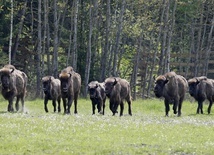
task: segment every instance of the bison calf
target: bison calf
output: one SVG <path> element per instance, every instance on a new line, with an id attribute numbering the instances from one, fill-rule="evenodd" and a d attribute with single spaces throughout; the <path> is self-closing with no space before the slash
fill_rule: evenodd
<path id="1" fill-rule="evenodd" d="M 72 67 L 68 67 L 62 70 L 59 76 L 59 78 L 61 82 L 61 91 L 63 103 L 64 109 L 64 113 L 70 114 L 70 109 L 73 101 L 74 99 L 74 111 L 75 115 L 77 112 L 77 101 L 81 86 L 81 77 L 78 73 L 74 72 Z"/>
<path id="2" fill-rule="evenodd" d="M 16 102 L 15 106 L 17 111 L 19 110 L 19 101 L 21 98 L 22 107 L 22 111 L 24 111 L 24 101 L 26 93 L 27 79 L 27 75 L 23 72 L 19 70 L 18 70 L 12 65 L 5 65 L 0 71 L 2 86 L 2 94 L 5 99 L 8 100 L 9 104 L 8 105 L 8 112 L 13 112 L 14 110 L 13 105 L 13 101 L 16 96 Z"/>
<path id="3" fill-rule="evenodd" d="M 203 114 L 203 102 L 207 99 L 209 102 L 208 110 L 208 114 L 210 114 L 212 105 L 214 98 L 214 81 L 211 79 L 205 78 L 207 77 L 201 76 L 203 77 L 196 77 L 188 80 L 189 88 L 189 93 L 197 102 L 198 100 L 198 105 L 196 113 L 199 114 L 199 113 Z"/>
<path id="4" fill-rule="evenodd" d="M 88 89 L 90 97 L 92 104 L 92 114 L 95 114 L 96 105 L 97 105 L 98 113 L 105 115 L 104 114 L 105 104 L 106 98 L 105 89 L 103 83 L 99 83 L 98 81 L 93 81 L 88 84 Z"/>
<path id="5" fill-rule="evenodd" d="M 56 112 L 56 100 L 58 103 L 58 112 L 62 111 L 61 110 L 60 104 L 61 100 L 60 82 L 60 80 L 59 79 L 55 79 L 53 76 L 46 76 L 42 78 L 43 90 L 45 95 L 44 100 L 44 108 L 47 113 L 48 111 L 48 106 L 47 108 L 48 100 L 52 100 L 52 104 L 54 108 L 54 112 Z"/>
<path id="6" fill-rule="evenodd" d="M 131 95 L 130 86 L 129 82 L 124 79 L 118 78 L 120 77 L 114 78 L 116 77 L 109 77 L 111 78 L 107 78 L 104 83 L 105 83 L 105 92 L 107 97 L 109 98 L 110 102 L 110 109 L 112 112 L 114 116 L 117 111 L 118 105 L 120 105 L 120 116 L 124 115 L 123 114 L 124 106 L 124 101 L 125 99 L 128 103 L 128 111 L 129 115 L 132 115 L 131 104 L 132 103 L 131 99 Z"/>
<path id="7" fill-rule="evenodd" d="M 185 78 L 179 75 L 178 75 L 174 72 L 169 72 L 164 75 L 161 75 L 156 78 L 155 83 L 154 92 L 156 96 L 156 97 L 161 98 L 159 97 L 164 97 L 165 109 L 165 113 L 167 117 L 169 112 L 170 108 L 169 104 L 173 104 L 174 115 L 175 114 L 177 114 L 177 106 L 178 108 L 178 116 L 182 115 L 181 114 L 182 103 L 184 99 L 185 95 L 186 92 L 188 88 L 188 84 Z"/>

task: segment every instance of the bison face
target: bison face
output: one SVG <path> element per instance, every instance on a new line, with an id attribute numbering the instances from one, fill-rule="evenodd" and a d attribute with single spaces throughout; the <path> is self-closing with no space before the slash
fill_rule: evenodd
<path id="1" fill-rule="evenodd" d="M 158 97 L 159 98 L 163 96 L 163 91 L 165 84 L 169 81 L 167 80 L 157 80 L 155 83 L 154 92 L 157 98 Z"/>
<path id="2" fill-rule="evenodd" d="M 69 91 L 70 83 L 70 79 L 68 78 L 62 78 L 64 79 L 60 79 L 61 83 L 61 90 L 63 93 L 67 93 Z"/>
<path id="3" fill-rule="evenodd" d="M 118 80 L 117 82 L 116 78 L 114 78 L 114 81 L 109 81 L 105 82 L 105 92 L 108 97 L 109 97 L 111 93 L 114 88 L 114 86 L 117 84 Z"/>
<path id="4" fill-rule="evenodd" d="M 98 84 L 95 85 L 97 86 L 92 87 L 94 86 L 88 86 L 88 89 L 91 100 L 92 99 L 97 97 L 97 92 Z"/>
<path id="5" fill-rule="evenodd" d="M 10 85 L 10 75 L 8 74 L 4 74 L 1 76 L 1 80 L 3 89 L 8 90 Z"/>
<path id="6" fill-rule="evenodd" d="M 50 90 L 50 86 L 51 80 L 47 80 L 49 81 L 44 81 L 43 84 L 43 90 L 45 94 L 49 94 L 48 93 Z"/>
<path id="7" fill-rule="evenodd" d="M 199 83 L 199 81 L 191 83 L 189 83 L 189 93 L 191 96 L 195 96 L 195 95 L 197 91 L 197 86 Z"/>

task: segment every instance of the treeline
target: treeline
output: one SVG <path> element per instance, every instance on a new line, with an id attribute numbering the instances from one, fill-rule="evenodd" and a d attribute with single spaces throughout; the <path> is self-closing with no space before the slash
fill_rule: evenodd
<path id="1" fill-rule="evenodd" d="M 5 0 L 0 0 L 0 32 L 1 36 L 0 41 L 0 54 L 1 58 L 0 63 L 2 66 L 10 62 L 17 68 L 24 71 L 29 76 L 29 92 L 35 92 L 30 90 L 37 90 L 34 95 L 38 96 L 41 95 L 41 78 L 46 75 L 52 75 L 56 78 L 60 71 L 67 66 L 72 66 L 76 72 L 80 73 L 82 80 L 82 95 L 86 97 L 87 91 L 87 85 L 90 81 L 95 80 L 102 82 L 106 77 L 113 76 L 119 76 L 130 81 L 134 99 L 137 96 L 144 97 L 154 95 L 151 93 L 153 86 L 153 76 L 172 70 L 188 78 L 203 75 L 214 78 L 213 30 L 214 22 L 214 0 L 193 1 L 185 0 L 77 0 L 21 0 L 17 1 Z"/>

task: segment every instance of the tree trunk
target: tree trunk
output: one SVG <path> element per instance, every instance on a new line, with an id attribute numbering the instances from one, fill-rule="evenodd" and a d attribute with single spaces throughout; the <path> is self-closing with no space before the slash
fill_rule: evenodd
<path id="1" fill-rule="evenodd" d="M 137 97 L 136 96 L 136 91 L 137 77 L 139 65 L 140 53 L 141 49 L 142 50 L 141 48 L 142 38 L 141 36 L 143 35 L 140 35 L 139 39 L 136 41 L 138 41 L 138 45 L 136 51 L 137 51 L 134 57 L 133 69 L 132 76 L 130 84 L 131 84 L 131 88 L 133 88 L 132 92 L 132 96 L 135 101 Z"/>
<path id="2" fill-rule="evenodd" d="M 160 41 L 161 33 L 162 35 L 163 28 L 162 24 L 161 24 L 160 25 L 159 30 L 156 42 L 155 50 L 153 54 L 152 64 L 151 65 L 151 69 L 149 75 L 149 82 L 148 86 L 147 95 L 149 98 L 151 90 L 151 85 L 153 82 L 152 83 L 153 78 L 153 74 L 154 68 L 156 61 L 157 54 L 158 50 L 158 45 Z M 160 22 L 160 23 L 164 22 L 163 21 L 164 13 L 164 8 L 161 13 Z M 163 4 L 165 4 L 165 0 L 163 0 Z M 152 35 L 151 38 L 154 38 Z"/>
<path id="3" fill-rule="evenodd" d="M 13 0 L 11 0 L 11 13 L 10 26 L 10 34 L 9 47 L 9 64 L 11 64 L 11 52 L 12 44 L 13 30 Z"/>
<path id="4" fill-rule="evenodd" d="M 14 63 L 16 59 L 16 53 L 18 48 L 20 35 L 21 35 L 24 21 L 25 17 L 26 9 L 28 0 L 26 0 L 24 4 L 24 6 L 22 10 L 20 23 L 19 24 L 18 34 L 16 35 L 16 39 L 14 45 L 14 47 L 11 54 L 11 59 L 12 63 Z"/>
<path id="5" fill-rule="evenodd" d="M 42 45 L 41 41 L 42 43 L 41 28 L 41 0 L 38 0 L 38 45 L 37 49 L 36 62 L 37 66 L 36 64 L 37 76 L 37 86 L 36 93 L 36 97 L 39 97 L 40 96 L 41 88 L 40 90 L 41 86 L 41 72 L 40 63 L 41 59 L 40 57 L 42 49 Z"/>
<path id="6" fill-rule="evenodd" d="M 123 22 L 123 18 L 125 9 L 125 5 L 126 1 L 124 0 L 122 0 L 122 4 L 118 23 L 118 28 L 116 37 L 116 41 L 114 51 L 113 67 L 113 76 L 118 76 L 118 70 L 117 65 L 118 61 L 118 57 L 120 42 L 121 35 Z"/>
<path id="7" fill-rule="evenodd" d="M 169 12 L 169 1 L 167 0 L 167 2 L 164 0 L 163 5 L 162 11 L 165 15 L 164 18 L 165 16 L 163 24 L 163 37 L 161 41 L 161 53 L 159 61 L 159 66 L 162 66 L 160 67 L 159 67 L 158 71 L 158 75 L 163 74 L 164 74 L 165 70 L 164 64 L 165 58 L 166 48 L 167 32 L 168 26 L 169 14 L 168 16 Z"/>
<path id="8" fill-rule="evenodd" d="M 53 74 L 55 78 L 58 76 L 58 39 L 59 41 L 58 34 L 59 27 L 58 22 L 59 24 L 58 20 L 59 22 L 57 11 L 58 13 L 57 0 L 54 0 L 54 5 L 53 3 L 54 7 L 54 45 L 53 54 L 54 52 L 53 57 Z"/>
<path id="9" fill-rule="evenodd" d="M 199 67 L 200 63 L 200 58 L 199 56 L 200 52 L 201 48 L 200 50 L 201 44 L 201 36 L 202 32 L 203 18 L 204 18 L 203 15 L 203 4 L 202 2 L 202 7 L 201 5 L 199 12 L 200 10 L 200 20 L 198 33 L 196 46 L 195 57 L 195 61 L 194 65 L 195 67 L 194 72 L 194 76 L 197 77 L 200 71 L 199 69 L 200 65 Z"/>
<path id="10" fill-rule="evenodd" d="M 169 72 L 170 70 L 170 61 L 171 45 L 172 35 L 175 23 L 175 14 L 177 3 L 177 1 L 175 0 L 172 14 L 172 22 L 170 26 L 169 25 L 168 36 L 167 48 L 166 55 L 166 64 L 165 62 L 166 66 L 166 72 Z"/>
<path id="11" fill-rule="evenodd" d="M 107 67 L 106 69 L 107 56 L 109 52 L 108 53 L 109 49 L 109 41 L 110 25 L 110 19 L 111 21 L 110 14 L 111 14 L 110 7 L 110 0 L 107 0 L 107 5 L 106 20 L 106 29 L 105 38 L 105 42 L 104 49 L 102 53 L 101 64 L 101 74 L 100 81 L 104 81 L 106 75 L 106 71 Z"/>
<path id="12" fill-rule="evenodd" d="M 205 63 L 204 68 L 204 73 L 206 74 L 203 74 L 207 76 L 208 72 L 208 67 L 210 56 L 210 54 L 214 38 L 212 34 L 213 34 L 214 22 L 214 14 L 211 22 L 212 24 L 210 25 L 212 25 L 210 29 L 210 31 L 208 37 L 208 41 L 206 49 Z"/>
<path id="13" fill-rule="evenodd" d="M 74 20 L 74 24 L 73 39 L 73 44 L 72 59 L 72 66 L 74 69 L 75 71 L 77 68 L 77 55 L 78 57 L 77 52 L 77 34 L 78 22 L 77 24 L 78 18 L 78 14 L 79 0 L 75 0 L 75 7 Z"/>
<path id="14" fill-rule="evenodd" d="M 89 80 L 90 71 L 91 61 L 91 40 L 93 27 L 92 20 L 92 10 L 91 12 L 92 8 L 92 4 L 90 4 L 89 13 L 89 24 L 90 22 L 89 27 L 89 31 L 88 44 L 88 48 L 86 60 L 85 75 L 85 86 L 84 95 L 85 99 L 87 97 L 87 93 L 88 87 L 87 87 Z"/>

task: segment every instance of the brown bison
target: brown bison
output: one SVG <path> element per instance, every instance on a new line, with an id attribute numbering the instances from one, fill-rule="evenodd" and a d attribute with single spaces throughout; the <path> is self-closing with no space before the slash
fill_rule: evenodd
<path id="1" fill-rule="evenodd" d="M 8 105 L 8 112 L 13 112 L 14 110 L 13 105 L 13 101 L 16 96 L 16 101 L 15 108 L 16 106 L 16 111 L 19 111 L 19 101 L 21 98 L 22 108 L 22 113 L 24 110 L 24 102 L 26 93 L 27 79 L 27 75 L 23 72 L 19 70 L 18 70 L 12 65 L 5 65 L 0 71 L 2 87 L 2 94 L 5 99 L 8 100 L 9 104 Z"/>
<path id="2" fill-rule="evenodd" d="M 124 101 L 125 99 L 128 103 L 128 111 L 129 115 L 132 115 L 131 105 L 132 101 L 131 100 L 131 96 L 130 85 L 128 81 L 124 79 L 122 79 L 118 77 L 110 77 L 106 79 L 104 83 L 105 83 L 105 91 L 106 95 L 109 99 L 110 103 L 110 109 L 112 112 L 114 116 L 117 111 L 118 105 L 120 105 L 120 116 L 124 115 L 123 114 L 124 106 Z"/>
<path id="3" fill-rule="evenodd" d="M 175 114 L 177 114 L 177 106 L 178 108 L 178 116 L 182 115 L 181 114 L 182 103 L 184 99 L 185 95 L 186 92 L 188 88 L 188 84 L 186 80 L 183 76 L 179 75 L 178 75 L 174 72 L 169 72 L 164 75 L 161 75 L 156 78 L 155 81 L 154 94 L 155 92 L 156 97 L 161 98 L 159 97 L 164 97 L 165 109 L 165 113 L 167 117 L 169 112 L 170 108 L 169 104 L 173 104 L 174 115 Z"/>
<path id="4" fill-rule="evenodd" d="M 56 100 L 58 103 L 58 112 L 62 111 L 61 110 L 60 104 L 61 100 L 61 95 L 60 84 L 60 80 L 58 79 L 56 79 L 52 76 L 46 76 L 42 78 L 43 89 L 44 95 L 45 93 L 44 102 L 44 108 L 47 113 L 48 111 L 48 106 L 47 108 L 48 100 L 52 100 L 52 104 L 54 108 L 54 112 L 56 112 Z"/>
<path id="5" fill-rule="evenodd" d="M 106 97 L 104 85 L 103 83 L 99 83 L 98 81 L 91 81 L 88 85 L 88 89 L 90 97 L 92 104 L 92 114 L 95 114 L 96 105 L 97 105 L 98 113 L 105 115 L 104 114 L 105 105 Z"/>
<path id="6" fill-rule="evenodd" d="M 204 76 L 200 77 L 196 77 L 188 80 L 189 89 L 189 93 L 197 102 L 198 100 L 198 105 L 196 113 L 199 114 L 201 112 L 202 115 L 203 113 L 203 102 L 207 99 L 209 102 L 208 110 L 208 114 L 210 114 L 212 105 L 214 98 L 214 81 L 211 79 L 209 79 Z"/>
<path id="7" fill-rule="evenodd" d="M 77 102 L 78 96 L 80 92 L 81 84 L 81 77 L 78 73 L 74 72 L 72 67 L 68 67 L 62 70 L 59 76 L 59 78 L 61 82 L 61 91 L 63 103 L 64 109 L 64 113 L 66 114 L 70 114 L 70 109 L 73 101 L 74 99 L 74 113 L 77 114 Z"/>

